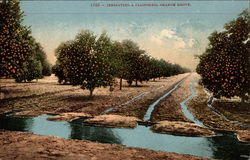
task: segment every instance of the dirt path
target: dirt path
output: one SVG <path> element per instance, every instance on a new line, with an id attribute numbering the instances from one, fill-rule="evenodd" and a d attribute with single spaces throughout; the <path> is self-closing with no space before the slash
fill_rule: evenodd
<path id="1" fill-rule="evenodd" d="M 133 160 L 143 160 L 147 159 L 154 160 L 152 159 L 158 160 L 162 159 L 167 160 L 181 160 L 185 159 L 200 160 L 204 160 L 206 159 L 194 156 L 184 155 L 173 153 L 169 153 L 136 148 L 128 147 L 112 144 L 103 144 L 84 141 L 74 140 L 68 140 L 60 138 L 47 136 L 43 136 L 35 135 L 27 133 L 6 131 L 0 131 L 0 158 L 5 160 L 10 159 L 15 159 L 19 160 L 28 159 L 53 159 L 78 160 L 82 159 L 87 160 L 122 160 L 126 159 Z"/>

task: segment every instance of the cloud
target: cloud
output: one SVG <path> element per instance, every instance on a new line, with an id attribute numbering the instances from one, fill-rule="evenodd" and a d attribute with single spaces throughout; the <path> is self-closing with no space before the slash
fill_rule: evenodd
<path id="1" fill-rule="evenodd" d="M 147 25 L 141 24 L 132 21 L 131 23 L 116 23 L 111 26 L 110 24 L 94 25 L 87 24 L 89 25 L 82 24 L 77 26 L 73 26 L 68 24 L 60 23 L 53 26 L 49 26 L 46 28 L 36 28 L 34 35 L 39 42 L 43 45 L 46 52 L 48 56 L 49 61 L 54 64 L 56 60 L 54 53 L 55 48 L 63 41 L 66 41 L 74 38 L 74 37 L 81 28 L 95 30 L 95 34 L 99 34 L 105 29 L 113 40 L 121 41 L 125 39 L 131 39 L 138 43 L 142 49 L 146 50 L 151 56 L 164 59 L 173 63 L 177 63 L 189 68 L 193 69 L 197 63 L 197 60 L 194 59 L 194 55 L 198 54 L 203 52 L 202 46 L 205 46 L 206 42 L 204 38 L 205 33 L 199 30 L 194 29 L 190 27 L 182 28 L 167 26 L 163 26 L 159 24 L 155 24 Z M 52 36 L 53 34 L 53 38 L 47 38 Z M 62 32 L 62 30 L 66 31 L 68 32 Z"/>
<path id="2" fill-rule="evenodd" d="M 175 49 L 181 49 L 188 48 L 192 48 L 194 44 L 194 39 L 190 38 L 192 39 L 187 38 L 183 38 L 177 35 L 177 34 L 174 30 L 168 29 L 164 29 L 157 35 L 155 35 L 151 36 L 151 40 L 154 44 L 155 43 L 160 46 L 165 45 L 169 45 L 169 44 Z"/>
<path id="3" fill-rule="evenodd" d="M 174 31 L 170 29 L 163 29 L 160 33 L 161 38 L 162 37 L 171 38 L 175 37 L 176 39 L 176 35 Z"/>
<path id="4" fill-rule="evenodd" d="M 178 27 L 173 27 L 167 26 L 163 27 L 161 26 L 152 30 L 147 30 L 140 36 L 135 40 L 139 43 L 142 48 L 148 52 L 151 56 L 164 59 L 172 63 L 176 63 L 194 70 L 198 63 L 198 59 L 195 59 L 194 55 L 201 54 L 204 50 L 207 45 L 207 41 L 205 37 L 209 34 L 206 31 L 205 33 L 190 27 L 188 28 L 184 28 L 180 34 Z"/>
<path id="5" fill-rule="evenodd" d="M 188 46 L 186 43 L 187 42 L 183 42 L 185 41 L 181 38 L 177 37 L 175 40 L 174 44 L 174 48 L 177 49 L 182 49 Z"/>
<path id="6" fill-rule="evenodd" d="M 195 43 L 195 40 L 193 39 L 189 39 L 187 43 L 188 47 L 193 47 Z"/>

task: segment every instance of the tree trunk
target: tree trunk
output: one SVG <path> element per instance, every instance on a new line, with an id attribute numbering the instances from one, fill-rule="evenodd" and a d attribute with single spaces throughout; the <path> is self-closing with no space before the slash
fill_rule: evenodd
<path id="1" fill-rule="evenodd" d="M 93 95 L 93 93 L 94 89 L 90 89 L 89 92 L 90 90 L 90 97 L 94 96 Z"/>
<path id="2" fill-rule="evenodd" d="M 155 82 L 155 78 L 153 78 L 154 83 Z"/>
<path id="3" fill-rule="evenodd" d="M 129 85 L 130 87 L 132 85 L 132 81 L 128 80 L 127 82 Z"/>
<path id="4" fill-rule="evenodd" d="M 246 100 L 246 96 L 242 96 L 241 99 L 241 104 L 245 104 Z"/>
<path id="5" fill-rule="evenodd" d="M 122 78 L 120 78 L 120 90 L 122 90 Z"/>
<path id="6" fill-rule="evenodd" d="M 138 83 L 136 78 L 136 85 L 134 86 L 138 86 Z"/>
<path id="7" fill-rule="evenodd" d="M 110 86 L 110 90 L 109 88 L 110 92 L 114 91 L 114 88 L 111 84 Z"/>

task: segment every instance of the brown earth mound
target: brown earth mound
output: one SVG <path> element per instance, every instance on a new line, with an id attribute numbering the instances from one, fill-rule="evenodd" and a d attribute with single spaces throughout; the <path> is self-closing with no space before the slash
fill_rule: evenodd
<path id="1" fill-rule="evenodd" d="M 194 136 L 214 136 L 215 134 L 214 132 L 206 128 L 201 127 L 193 123 L 186 122 L 174 121 L 161 121 L 151 127 L 151 130 L 155 131 L 153 132 L 166 133 L 171 133 L 177 135 Z"/>
<path id="2" fill-rule="evenodd" d="M 9 114 L 9 116 L 18 117 L 35 117 L 39 116 L 43 114 L 49 114 L 49 112 L 37 111 L 19 111 L 21 112 L 16 112 L 12 114 Z"/>
<path id="3" fill-rule="evenodd" d="M 122 116 L 118 115 L 113 115 L 109 114 L 111 115 L 105 115 L 95 116 L 94 118 L 83 121 L 90 124 L 98 125 L 102 125 L 111 127 L 128 128 L 135 128 L 137 125 L 137 121 L 141 121 L 141 120 L 135 117 Z"/>
<path id="4" fill-rule="evenodd" d="M 239 141 L 244 142 L 250 142 L 250 130 L 240 130 L 236 132 L 237 137 Z"/>
<path id="5" fill-rule="evenodd" d="M 69 122 L 81 117 L 92 117 L 92 115 L 86 113 L 82 113 L 68 112 L 69 113 L 64 113 L 54 116 L 47 118 L 47 120 L 54 121 L 69 121 Z"/>

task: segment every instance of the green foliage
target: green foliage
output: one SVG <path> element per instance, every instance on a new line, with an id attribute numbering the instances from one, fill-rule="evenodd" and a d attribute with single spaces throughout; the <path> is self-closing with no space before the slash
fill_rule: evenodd
<path id="1" fill-rule="evenodd" d="M 65 83 L 63 84 L 69 83 L 69 81 L 66 76 L 66 66 L 64 65 L 67 61 L 68 60 L 67 57 L 67 53 L 68 53 L 70 48 L 71 48 L 70 44 L 74 42 L 71 41 L 66 42 L 62 43 L 61 43 L 56 50 L 56 54 L 55 54 L 57 58 L 56 64 L 52 67 L 52 73 L 54 73 L 58 78 L 58 82 L 61 83 Z"/>
<path id="2" fill-rule="evenodd" d="M 15 75 L 25 61 L 30 58 L 31 54 L 31 47 L 29 42 L 30 34 L 30 30 L 26 27 L 21 25 L 23 14 L 20 9 L 19 5 L 19 1 L 15 0 L 9 0 L 9 1 L 1 3 L 0 4 L 0 60 L 1 58 L 0 65 L 0 77 L 5 76 L 9 77 Z"/>
<path id="3" fill-rule="evenodd" d="M 178 65 L 171 64 L 162 59 L 160 60 L 154 59 L 147 55 L 145 51 L 140 49 L 136 43 L 130 40 L 125 40 L 121 42 L 112 41 L 105 32 L 98 37 L 88 30 L 78 34 L 74 40 L 61 43 L 56 50 L 57 61 L 55 66 L 53 66 L 53 72 L 58 78 L 59 83 L 67 83 L 75 85 L 81 85 L 82 88 L 90 90 L 90 94 L 96 87 L 105 86 L 111 86 L 114 82 L 114 78 L 116 77 L 127 80 L 130 85 L 135 82 L 137 86 L 137 82 L 147 81 L 152 78 L 165 77 L 186 72 L 188 71 Z M 120 79 L 120 90 L 123 82 Z"/>
<path id="4" fill-rule="evenodd" d="M 68 81 L 67 78 L 64 74 L 64 70 L 63 72 L 64 68 L 65 67 L 61 64 L 60 63 L 58 59 L 56 63 L 52 68 L 52 74 L 53 72 L 58 79 L 58 81 L 60 84 L 64 83 L 65 85 Z"/>
<path id="5" fill-rule="evenodd" d="M 23 68 L 16 73 L 18 74 L 15 74 L 15 78 L 16 82 L 29 82 L 34 79 L 37 79 L 42 77 L 42 67 L 41 62 L 34 59 L 30 59 L 32 60 L 29 60 L 23 63 Z"/>
<path id="6" fill-rule="evenodd" d="M 29 42 L 31 47 L 31 57 L 25 61 L 22 65 L 17 71 L 15 75 L 12 76 L 15 78 L 16 82 L 23 82 L 30 81 L 34 79 L 42 78 L 43 76 L 47 76 L 51 74 L 51 68 L 49 63 L 48 63 L 46 55 L 43 49 L 39 43 L 37 43 L 33 37 L 29 37 Z"/>
<path id="7" fill-rule="evenodd" d="M 245 100 L 247 93 L 249 94 L 250 82 L 250 44 L 249 40 L 250 36 L 250 22 L 249 13 L 245 10 L 238 18 L 224 25 L 225 30 L 221 32 L 213 32 L 209 38 L 209 45 L 204 54 L 199 56 L 200 62 L 197 67 L 197 72 L 201 75 L 202 79 L 202 84 L 209 90 L 217 97 L 226 96 L 224 97 L 230 98 L 234 96 L 238 96 Z"/>
<path id="8" fill-rule="evenodd" d="M 143 81 L 146 67 L 144 61 L 145 63 L 144 59 L 146 54 L 145 51 L 140 49 L 138 45 L 134 42 L 130 40 L 125 40 L 122 42 L 123 50 L 123 62 L 127 63 L 126 64 L 126 72 L 127 72 L 124 78 L 124 80 L 125 78 L 130 85 L 131 85 L 134 80 L 137 84 L 137 81 Z"/>
<path id="9" fill-rule="evenodd" d="M 111 74 L 115 77 L 122 78 L 126 76 L 127 74 L 127 70 L 128 62 L 124 60 L 125 56 L 123 53 L 123 46 L 121 42 L 116 41 L 114 42 L 113 42 L 111 50 L 109 54 L 108 53 L 110 67 L 111 71 Z"/>
<path id="10" fill-rule="evenodd" d="M 73 41 L 69 41 L 60 45 L 56 50 L 57 62 L 57 66 L 53 67 L 57 77 L 59 74 L 59 81 L 64 81 L 74 85 L 81 85 L 81 89 L 89 89 L 91 96 L 93 91 L 96 87 L 107 86 L 112 85 L 113 79 L 108 61 L 109 60 L 108 55 L 112 47 L 111 41 L 106 34 L 102 34 L 98 39 L 92 32 L 86 30 L 81 32 L 77 35 Z"/>
<path id="11" fill-rule="evenodd" d="M 50 76 L 52 72 L 52 70 L 51 66 L 48 61 L 47 58 L 47 56 L 43 49 L 44 48 L 40 45 L 41 44 L 34 41 L 33 48 L 34 55 L 36 60 L 41 62 L 42 68 L 42 75 L 45 76 Z"/>
<path id="12" fill-rule="evenodd" d="M 31 81 L 33 79 L 40 78 L 44 75 L 50 75 L 51 72 L 50 65 L 47 60 L 47 57 L 40 44 L 36 42 L 34 38 L 31 35 L 31 29 L 21 24 L 23 16 L 23 14 L 20 9 L 19 5 L 19 1 L 15 0 L 10 0 L 0 3 L 0 60 L 1 58 L 0 67 L 0 77 L 4 76 L 7 77 L 14 77 L 17 82 L 27 81 Z M 39 72 L 42 68 L 42 73 Z"/>
<path id="13" fill-rule="evenodd" d="M 113 46 L 110 53 L 107 55 L 110 57 L 108 63 L 110 64 L 111 70 L 111 74 L 115 77 L 126 79 L 130 86 L 133 82 L 135 82 L 136 86 L 138 82 L 147 81 L 153 78 L 154 79 L 160 77 L 165 77 L 173 75 L 188 72 L 190 71 L 186 69 L 181 67 L 182 66 L 172 64 L 162 59 L 160 60 L 153 58 L 146 54 L 145 50 L 141 50 L 137 44 L 131 40 L 125 40 L 120 43 L 121 42 L 113 42 Z M 121 82 L 123 81 L 120 81 L 120 90 L 121 88 Z"/>

